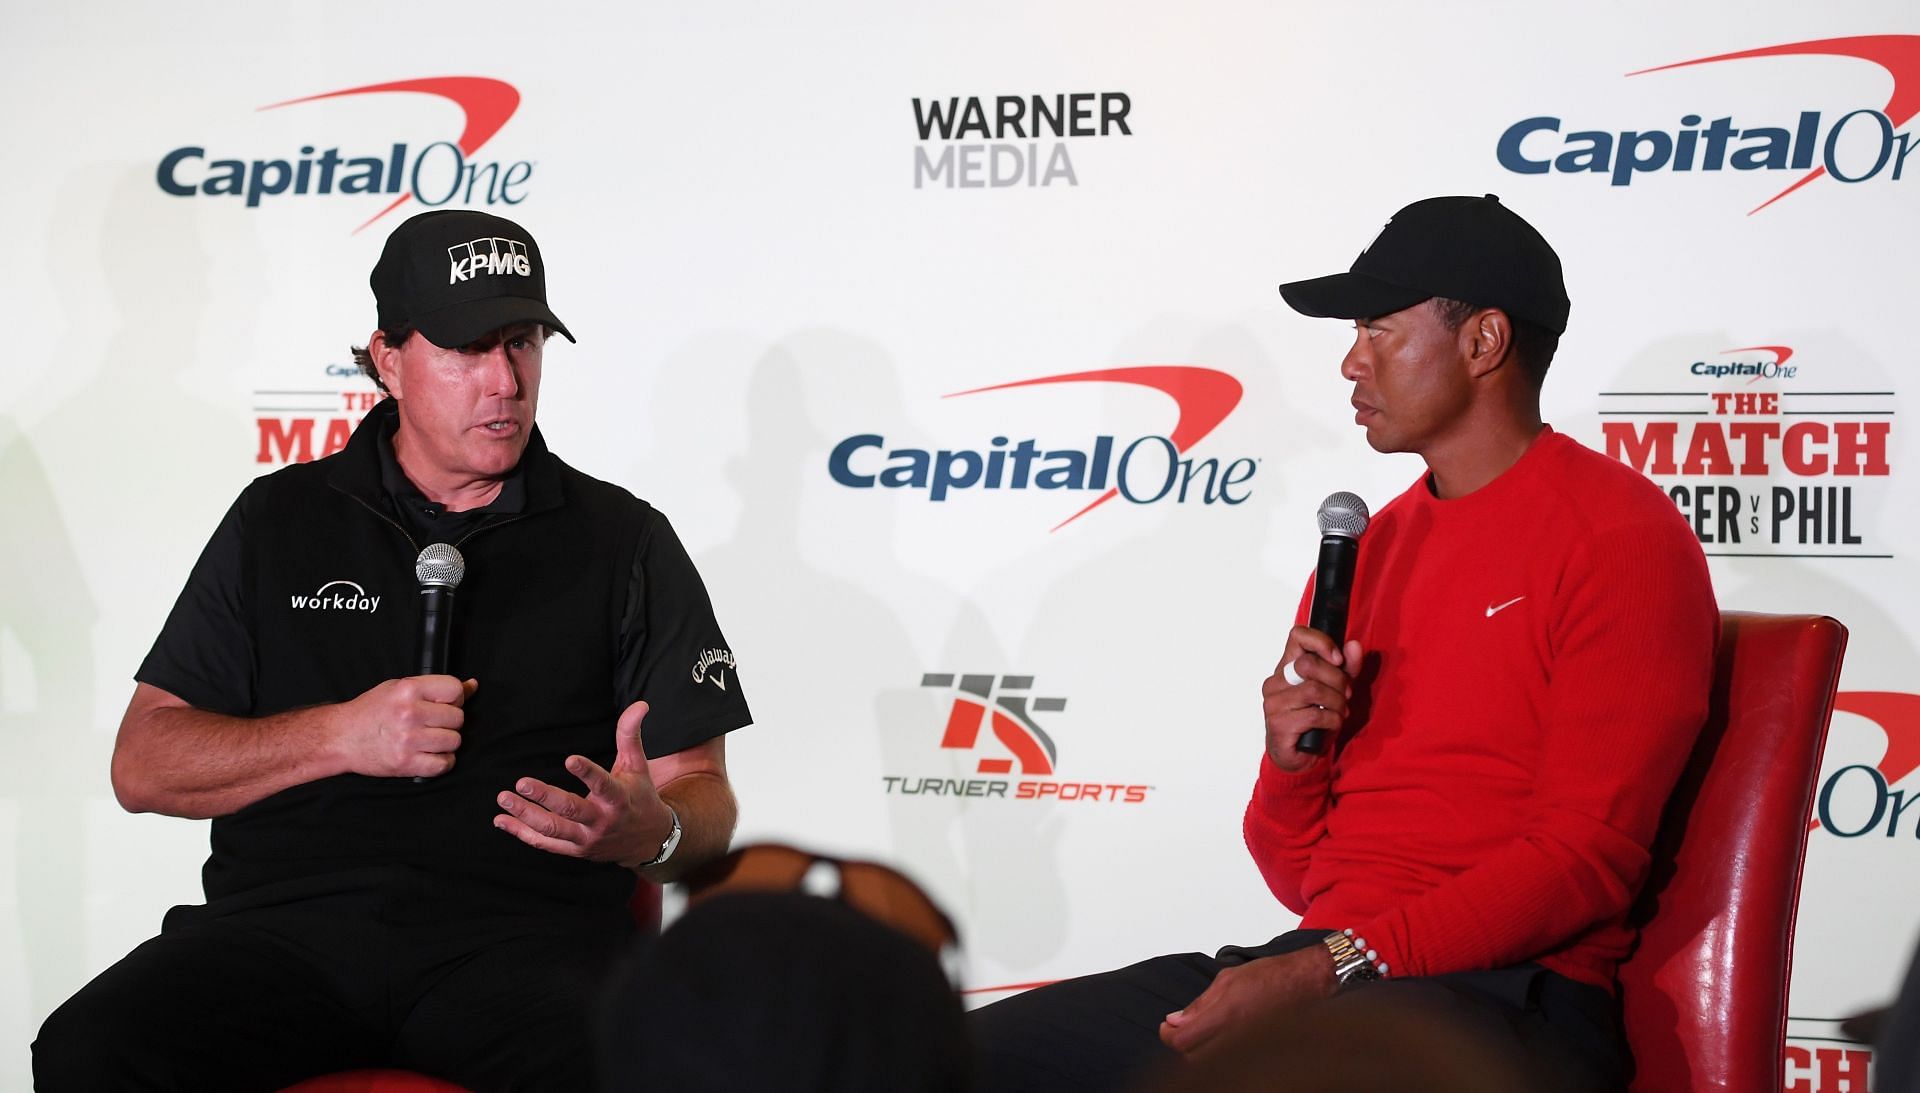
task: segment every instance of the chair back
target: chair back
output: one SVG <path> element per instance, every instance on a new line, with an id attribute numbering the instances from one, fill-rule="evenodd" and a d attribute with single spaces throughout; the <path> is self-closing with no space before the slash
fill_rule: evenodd
<path id="1" fill-rule="evenodd" d="M 1654 847 L 1651 874 L 1631 916 L 1641 932 L 1636 950 L 1619 970 L 1627 1038 L 1635 1059 L 1635 1093 L 1738 1092 L 1782 1089 L 1786 1004 L 1798 893 L 1816 784 L 1846 643 L 1847 630 L 1832 618 L 1724 612 L 1709 716 L 1667 809 Z"/>

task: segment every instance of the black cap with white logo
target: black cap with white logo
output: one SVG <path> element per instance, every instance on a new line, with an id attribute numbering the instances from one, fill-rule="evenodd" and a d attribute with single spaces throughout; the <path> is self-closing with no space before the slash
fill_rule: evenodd
<path id="1" fill-rule="evenodd" d="M 435 210 L 411 217 L 392 232 L 369 279 L 376 299 L 379 328 L 384 331 L 416 330 L 438 347 L 462 347 L 506 326 L 524 322 L 540 322 L 575 340 L 547 305 L 544 265 L 532 236 L 513 221 L 473 210 Z"/>
<path id="2" fill-rule="evenodd" d="M 1280 285 L 1280 291 L 1290 307 L 1309 316 L 1363 319 L 1394 313 L 1436 296 L 1499 309 L 1561 335 L 1571 312 L 1558 256 L 1536 229 L 1490 194 L 1483 197 L 1435 197 L 1401 208 L 1355 261 L 1349 272 Z"/>

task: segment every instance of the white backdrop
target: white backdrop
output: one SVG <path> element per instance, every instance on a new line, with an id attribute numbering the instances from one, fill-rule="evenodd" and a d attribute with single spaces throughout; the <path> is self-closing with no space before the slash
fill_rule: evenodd
<path id="1" fill-rule="evenodd" d="M 1495 193 L 1538 226 L 1562 253 L 1575 304 L 1547 389 L 1554 426 L 1604 451 L 1609 422 L 1634 442 L 1617 449 L 1662 484 L 1732 506 L 1701 519 L 1722 607 L 1838 616 L 1853 631 L 1827 763 L 1829 824 L 1813 832 L 1793 988 L 1789 1089 L 1838 1090 L 1844 1067 L 1865 1061 L 1830 1020 L 1885 1000 L 1920 929 L 1915 490 L 1900 412 L 1911 363 L 1917 179 L 1902 177 L 1920 78 L 1920 25 L 1911 4 L 13 5 L 0 41 L 0 289 L 14 350 L 0 363 L 0 1088 L 26 1088 L 29 1041 L 48 1011 L 155 929 L 171 903 L 196 901 L 205 825 L 120 812 L 106 780 L 129 680 L 215 520 L 249 479 L 365 409 L 366 382 L 342 373 L 374 321 L 365 284 L 387 229 L 442 194 L 464 118 L 454 98 L 409 91 L 349 95 L 260 110 L 329 91 L 464 75 L 518 93 L 499 131 L 465 157 L 538 235 L 556 309 L 582 339 L 550 350 L 541 422 L 573 465 L 632 488 L 670 515 L 706 576 L 759 722 L 730 743 L 742 833 L 887 858 L 922 880 L 962 923 L 970 983 L 992 990 L 1169 952 L 1251 942 L 1287 928 L 1238 835 L 1260 748 L 1257 684 L 1272 667 L 1314 550 L 1313 509 L 1332 489 L 1384 503 L 1418 473 L 1408 457 L 1377 457 L 1349 422 L 1342 324 L 1293 315 L 1275 285 L 1339 269 L 1411 200 L 1439 193 Z M 872 475 L 893 451 L 1094 450 L 1172 434 L 1178 404 L 1166 392 L 1112 381 L 970 389 L 1097 370 L 1181 365 L 1226 374 L 1243 392 L 1207 435 L 1185 446 L 1199 474 L 1237 464 L 1239 503 L 1116 498 L 1055 530 L 1098 491 L 843 486 L 828 456 L 842 440 L 880 436 L 852 461 Z M 922 139 L 914 100 L 1092 95 L 1087 136 L 978 131 Z M 990 730 L 971 748 L 941 748 L 956 689 L 926 675 L 991 676 L 1055 745 L 1047 773 L 1023 766 Z M 425 160 L 419 196 L 356 234 L 394 198 L 318 190 L 322 157 Z M 1552 119 L 1518 145 L 1527 160 L 1604 170 L 1517 172 L 1501 163 L 1501 134 L 1529 117 Z M 308 193 L 219 194 L 227 159 L 271 189 L 308 162 Z M 1006 783 L 1005 797 L 924 791 L 923 778 Z M 1615 172 L 1592 131 L 1650 169 Z M 1830 158 L 1839 170 L 1751 212 Z M 1748 49 L 1777 54 L 1627 74 Z M 1772 540 L 1776 487 L 1794 507 Z M 1798 510 L 1818 496 L 1823 516 L 1802 528 Z"/>

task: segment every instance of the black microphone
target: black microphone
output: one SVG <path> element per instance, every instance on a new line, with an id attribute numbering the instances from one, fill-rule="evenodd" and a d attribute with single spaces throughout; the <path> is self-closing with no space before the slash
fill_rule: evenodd
<path id="1" fill-rule="evenodd" d="M 1370 514 L 1365 501 L 1353 493 L 1342 491 L 1328 496 L 1320 506 L 1317 516 L 1321 537 L 1313 597 L 1309 613 L 1309 626 L 1330 636 L 1337 648 L 1343 648 L 1359 538 L 1368 525 Z M 1311 729 L 1301 735 L 1295 749 L 1301 753 L 1320 754 L 1326 747 L 1327 729 Z M 1357 666 L 1347 665 L 1350 675 Z"/>
<path id="2" fill-rule="evenodd" d="M 464 576 L 464 561 L 456 547 L 443 543 L 434 543 L 421 550 L 416 561 L 416 575 L 421 585 L 422 625 L 417 662 L 419 675 L 446 674 L 454 591 Z"/>

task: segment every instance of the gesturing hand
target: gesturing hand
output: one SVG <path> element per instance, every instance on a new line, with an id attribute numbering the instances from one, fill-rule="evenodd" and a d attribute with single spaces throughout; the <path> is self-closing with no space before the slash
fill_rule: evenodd
<path id="1" fill-rule="evenodd" d="M 504 812 L 494 817 L 494 825 L 533 847 L 564 856 L 617 863 L 633 869 L 657 856 L 672 827 L 671 815 L 653 783 L 641 740 L 641 724 L 649 708 L 644 701 L 636 701 L 621 714 L 616 727 L 616 758 L 610 771 L 579 755 L 568 756 L 565 766 L 588 790 L 584 797 L 530 777 L 521 778 L 511 792 L 501 792 L 496 800 Z"/>
<path id="2" fill-rule="evenodd" d="M 1160 1039 L 1169 1047 L 1189 1057 L 1226 1034 L 1244 1029 L 1277 1009 L 1330 995 L 1337 985 L 1330 955 L 1320 944 L 1222 969 L 1206 990 L 1182 1010 L 1168 1014 L 1159 1029 Z"/>

